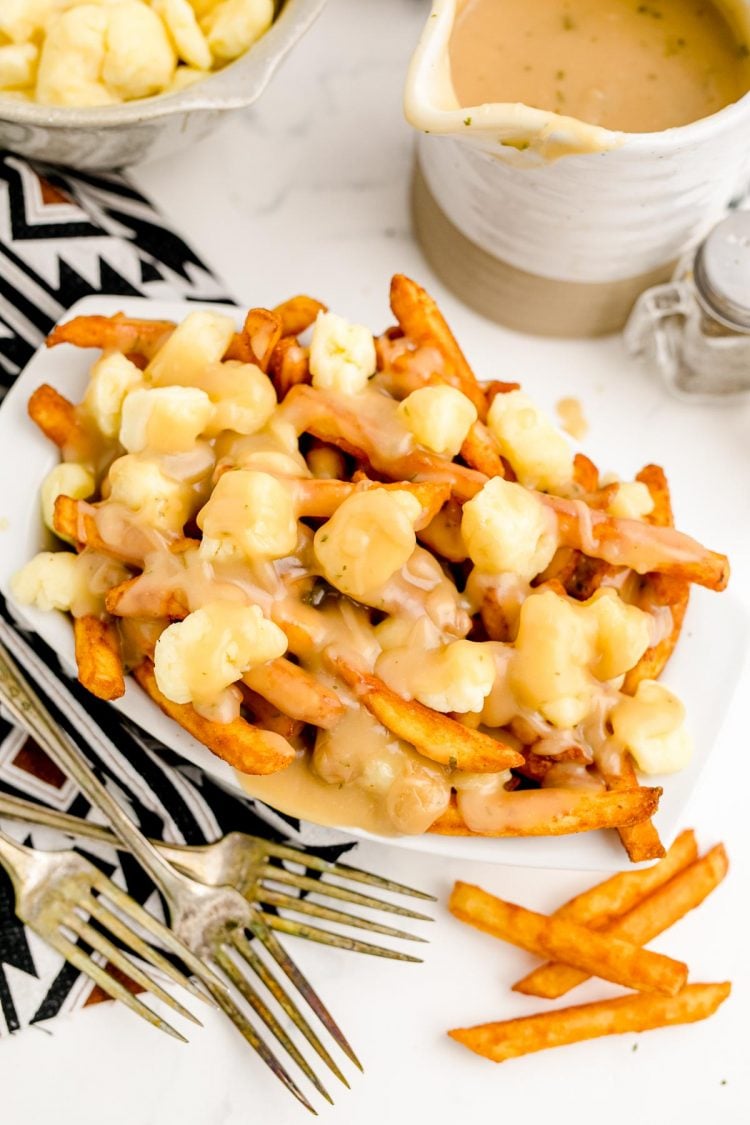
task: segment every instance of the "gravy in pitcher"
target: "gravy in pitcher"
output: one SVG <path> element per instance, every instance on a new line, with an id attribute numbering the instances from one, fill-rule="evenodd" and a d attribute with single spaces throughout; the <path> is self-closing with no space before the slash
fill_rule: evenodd
<path id="1" fill-rule="evenodd" d="M 498 102 L 519 102 L 612 129 L 630 132 L 653 132 L 689 123 L 710 115 L 738 99 L 750 89 L 750 48 L 736 32 L 719 6 L 705 0 L 461 0 L 450 46 L 452 78 L 461 106 Z"/>

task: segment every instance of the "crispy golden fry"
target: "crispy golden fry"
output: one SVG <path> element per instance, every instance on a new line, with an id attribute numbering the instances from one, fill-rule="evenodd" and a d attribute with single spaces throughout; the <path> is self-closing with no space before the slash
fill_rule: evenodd
<path id="1" fill-rule="evenodd" d="M 481 420 L 486 416 L 487 405 L 484 393 L 436 303 L 422 287 L 404 275 L 396 274 L 391 281 L 390 300 L 391 308 L 404 334 L 418 345 L 436 347 L 447 362 L 447 368 L 443 371 L 444 380 L 463 392 L 476 406 Z"/>
<path id="2" fill-rule="evenodd" d="M 311 375 L 309 367 L 309 350 L 301 346 L 295 336 L 284 336 L 279 341 L 270 356 L 268 367 L 268 373 L 274 385 L 278 400 L 282 402 L 293 386 L 311 381 Z"/>
<path id="3" fill-rule="evenodd" d="M 95 514 L 98 506 L 63 495 L 56 497 L 53 520 L 56 533 L 62 537 L 75 542 L 79 550 L 88 547 L 131 565 L 141 566 L 145 557 L 153 548 L 153 540 L 147 535 L 139 534 L 140 530 L 135 519 L 126 538 L 115 544 L 103 538 L 97 524 Z M 169 543 L 169 550 L 175 553 L 198 546 L 198 541 L 182 537 Z"/>
<path id="4" fill-rule="evenodd" d="M 291 717 L 259 694 L 240 683 L 240 688 L 243 698 L 243 705 L 250 715 L 255 725 L 265 730 L 271 731 L 291 742 L 299 737 L 304 729 L 304 722 Z"/>
<path id="5" fill-rule="evenodd" d="M 238 718 L 228 723 L 213 722 L 203 717 L 190 705 L 174 703 L 162 695 L 157 686 L 153 666 L 150 660 L 146 660 L 132 672 L 139 684 L 160 709 L 215 754 L 240 772 L 263 775 L 277 772 L 287 767 L 296 755 L 293 748 L 284 738 L 273 732 L 258 729 L 242 718 Z"/>
<path id="6" fill-rule="evenodd" d="M 293 719 L 325 729 L 335 726 L 346 710 L 336 693 L 321 683 L 301 667 L 282 657 L 254 668 L 243 676 L 244 684 L 279 710 L 285 712 Z"/>
<path id="7" fill-rule="evenodd" d="M 538 955 L 558 960 L 584 970 L 588 973 L 638 991 L 657 992 L 672 996 L 680 991 L 687 979 L 687 965 L 665 956 L 642 949 L 630 942 L 592 930 L 567 920 L 532 912 L 519 905 L 504 901 L 474 886 L 457 881 L 448 904 L 452 913 L 462 921 Z"/>
<path id="8" fill-rule="evenodd" d="M 329 518 L 343 502 L 355 493 L 372 489 L 384 489 L 394 491 L 404 491 L 415 497 L 422 506 L 423 512 L 415 526 L 418 531 L 429 525 L 450 497 L 450 487 L 447 483 L 433 482 L 410 482 L 384 483 L 361 478 L 355 483 L 332 479 L 313 479 L 301 478 L 293 481 L 296 509 L 299 517 Z"/>
<path id="9" fill-rule="evenodd" d="M 460 531 L 462 515 L 462 509 L 459 503 L 454 499 L 450 499 L 437 513 L 429 525 L 419 531 L 419 538 L 422 543 L 435 553 L 441 556 L 449 562 L 460 563 L 466 560 L 468 556 Z"/>
<path id="10" fill-rule="evenodd" d="M 674 522 L 669 485 L 664 471 L 660 466 L 653 464 L 648 464 L 636 476 L 636 481 L 646 484 L 651 495 L 654 505 L 652 512 L 646 516 L 646 521 L 657 526 L 669 527 L 674 526 Z"/>
<path id="11" fill-rule="evenodd" d="M 505 466 L 495 439 L 484 423 L 477 421 L 472 426 L 461 448 L 461 456 L 468 466 L 482 473 L 488 477 L 506 476 Z"/>
<path id="12" fill-rule="evenodd" d="M 115 624 L 92 615 L 87 615 L 74 619 L 75 652 L 79 682 L 89 691 L 98 698 L 111 701 L 120 698 L 125 692 L 124 674 L 118 632 Z"/>
<path id="13" fill-rule="evenodd" d="M 270 310 L 262 308 L 254 308 L 249 310 L 246 316 L 242 331 L 234 336 L 225 354 L 224 359 L 256 364 L 263 372 L 267 371 L 272 354 L 282 335 L 282 318 Z"/>
<path id="14" fill-rule="evenodd" d="M 581 488 L 583 492 L 589 493 L 594 492 L 598 489 L 599 479 L 599 473 L 595 464 L 584 453 L 578 452 L 574 455 L 573 465 L 574 481 Z"/>
<path id="15" fill-rule="evenodd" d="M 82 433 L 75 406 L 66 398 L 48 384 L 43 384 L 36 389 L 30 397 L 27 410 L 30 417 L 48 439 L 61 449 L 80 440 Z"/>
<path id="16" fill-rule="evenodd" d="M 298 295 L 283 302 L 271 311 L 280 319 L 283 336 L 298 336 L 314 323 L 319 313 L 328 311 L 326 305 L 307 295 Z"/>
<path id="17" fill-rule="evenodd" d="M 586 763 L 587 759 L 583 751 L 579 746 L 572 745 L 553 755 L 536 753 L 532 748 L 524 749 L 524 759 L 523 764 L 515 768 L 517 773 L 531 780 L 542 782 L 553 767 L 558 764 L 568 762 Z"/>
<path id="18" fill-rule="evenodd" d="M 724 878 L 728 869 L 728 860 L 723 845 L 718 845 L 702 858 L 695 861 L 622 915 L 604 923 L 599 932 L 643 946 L 672 925 L 690 911 L 700 905 Z M 550 963 L 536 970 L 513 986 L 515 991 L 551 999 L 560 997 L 587 979 L 590 975 L 566 964 Z"/>
<path id="19" fill-rule="evenodd" d="M 67 343 L 82 348 L 114 349 L 126 353 L 138 353 L 150 359 L 175 329 L 174 322 L 128 318 L 119 313 L 109 317 L 97 315 L 75 317 L 64 324 L 56 326 L 45 341 L 48 348 Z"/>
<path id="20" fill-rule="evenodd" d="M 519 1018 L 449 1031 L 451 1038 L 491 1061 L 499 1062 L 549 1048 L 567 1045 L 603 1036 L 643 1031 L 673 1025 L 696 1022 L 712 1015 L 730 994 L 732 984 L 726 982 L 715 984 L 688 984 L 677 996 L 631 995 Z"/>
<path id="21" fill-rule="evenodd" d="M 441 713 L 433 711 L 415 700 L 405 701 L 376 677 L 358 672 L 339 658 L 333 660 L 335 669 L 349 686 L 353 687 L 361 701 L 382 725 L 400 738 L 414 746 L 426 757 L 445 766 L 473 772 L 497 772 L 510 768 L 522 760 L 519 753 L 504 743 L 480 732 L 469 728 Z"/>
<path id="22" fill-rule="evenodd" d="M 632 826 L 620 827 L 619 832 L 620 838 L 632 862 L 642 862 L 653 859 L 660 859 L 666 854 L 656 828 L 651 821 L 646 819 Z M 631 756 L 624 752 L 619 759 L 618 769 L 610 756 L 605 756 L 599 764 L 599 771 L 609 790 L 620 793 L 627 792 L 637 788 L 639 784 Z"/>
<path id="23" fill-rule="evenodd" d="M 454 800 L 448 808 L 431 826 L 429 832 L 442 835 L 506 837 L 547 836 L 561 835 L 614 827 L 634 822 L 650 815 L 658 805 L 661 789 L 644 788 L 624 793 L 592 792 L 580 790 L 557 790 L 551 789 L 520 790 L 508 794 L 508 822 L 496 830 L 478 833 L 467 827 Z"/>

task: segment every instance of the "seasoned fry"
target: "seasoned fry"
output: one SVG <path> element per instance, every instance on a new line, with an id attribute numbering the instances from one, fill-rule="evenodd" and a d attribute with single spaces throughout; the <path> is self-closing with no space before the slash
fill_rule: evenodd
<path id="1" fill-rule="evenodd" d="M 632 826 L 620 827 L 619 834 L 622 842 L 632 862 L 642 862 L 653 859 L 660 859 L 666 854 L 656 828 L 651 821 L 645 820 Z M 631 756 L 624 752 L 618 759 L 619 768 L 616 768 L 611 757 L 605 756 L 599 765 L 599 770 L 609 790 L 622 793 L 636 789 L 639 784 Z"/>
<path id="2" fill-rule="evenodd" d="M 631 823 L 650 815 L 656 808 L 662 790 L 644 788 L 624 793 L 593 792 L 549 788 L 521 790 L 510 793 L 504 799 L 508 812 L 502 828 L 481 833 L 472 831 L 467 827 L 454 801 L 448 808 L 430 827 L 429 832 L 442 835 L 472 835 L 498 837 L 539 836 L 553 836 L 614 827 Z"/>
<path id="3" fill-rule="evenodd" d="M 431 710 L 415 700 L 405 701 L 377 678 L 357 671 L 338 657 L 334 662 L 335 667 L 346 683 L 355 689 L 361 701 L 380 723 L 399 737 L 415 746 L 423 755 L 440 764 L 472 772 L 500 772 L 522 761 L 521 755 L 509 746 L 489 736 L 460 724 L 446 715 Z"/>
<path id="4" fill-rule="evenodd" d="M 553 958 L 615 983 L 644 992 L 656 992 L 674 996 L 681 990 L 687 980 L 687 966 L 666 956 L 641 949 L 637 945 L 609 935 L 605 936 L 571 921 L 539 914 L 500 899 L 474 886 L 457 881 L 449 901 L 449 909 L 460 920 L 538 955 Z"/>
<path id="5" fill-rule="evenodd" d="M 114 700 L 121 697 L 125 691 L 124 673 L 117 629 L 114 623 L 87 614 L 74 620 L 75 653 L 80 683 L 95 696 L 104 700 Z"/>
<path id="6" fill-rule="evenodd" d="M 724 878 L 728 869 L 728 860 L 723 844 L 718 846 L 679 872 L 671 879 L 619 917 L 607 921 L 599 928 L 599 932 L 643 946 L 672 925 L 690 911 L 700 905 Z M 551 999 L 560 997 L 587 979 L 590 975 L 566 964 L 549 963 L 536 970 L 513 986 L 515 991 Z"/>
<path id="7" fill-rule="evenodd" d="M 47 338 L 46 346 L 51 348 L 66 343 L 82 348 L 115 349 L 124 353 L 139 353 L 150 359 L 175 329 L 174 322 L 166 321 L 128 318 L 119 313 L 109 317 L 97 315 L 75 317 L 63 324 L 56 326 Z"/>
<path id="8" fill-rule="evenodd" d="M 390 294 L 391 309 L 405 335 L 419 345 L 436 347 L 450 366 L 444 373 L 445 380 L 465 394 L 476 406 L 481 420 L 486 416 L 487 405 L 484 393 L 460 348 L 435 302 L 421 286 L 403 275 L 397 274 L 392 278 Z"/>
<path id="9" fill-rule="evenodd" d="M 263 775 L 277 772 L 290 764 L 294 757 L 294 749 L 283 737 L 273 732 L 258 729 L 240 717 L 228 723 L 217 723 L 204 718 L 191 705 L 177 704 L 167 699 L 158 689 L 151 660 L 146 660 L 132 672 L 141 687 L 160 708 L 165 713 L 210 750 L 240 772 Z"/>
<path id="10" fill-rule="evenodd" d="M 281 322 L 282 335 L 286 337 L 291 336 L 298 336 L 313 324 L 319 313 L 328 311 L 326 306 L 317 300 L 307 295 L 298 295 L 283 302 L 272 310 Z"/>
<path id="11" fill-rule="evenodd" d="M 345 712 L 346 708 L 334 691 L 322 684 L 307 671 L 283 657 L 251 669 L 243 677 L 243 682 L 254 692 L 294 719 L 325 729 L 333 727 Z"/>
<path id="12" fill-rule="evenodd" d="M 639 1032 L 672 1025 L 696 1022 L 712 1015 L 730 994 L 731 986 L 729 982 L 713 984 L 688 984 L 677 996 L 630 995 L 516 1019 L 489 1023 L 471 1028 L 455 1029 L 447 1032 L 453 1039 L 486 1058 L 498 1062 L 553 1047 L 562 1046 L 608 1035 Z"/>
<path id="13" fill-rule="evenodd" d="M 50 385 L 44 383 L 34 391 L 28 403 L 28 414 L 45 436 L 61 449 L 80 440 L 81 431 L 74 405 Z"/>

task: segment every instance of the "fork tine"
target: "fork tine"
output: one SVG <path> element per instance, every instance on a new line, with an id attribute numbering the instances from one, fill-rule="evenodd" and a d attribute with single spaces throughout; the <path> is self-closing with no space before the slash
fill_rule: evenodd
<path id="1" fill-rule="evenodd" d="M 317 994 L 266 924 L 265 917 L 259 910 L 255 910 L 250 925 L 251 932 L 260 940 L 269 953 L 292 982 L 349 1059 L 362 1071 L 362 1065 L 340 1029 Z"/>
<path id="2" fill-rule="evenodd" d="M 262 959 L 258 957 L 246 935 L 236 932 L 233 938 L 237 950 L 250 966 L 287 1015 L 338 1079 L 349 1089 L 349 1084 L 342 1072 L 298 1009 L 285 992 Z"/>
<path id="3" fill-rule="evenodd" d="M 333 1100 L 314 1072 L 268 1006 L 253 987 L 225 949 L 216 949 L 213 958 L 234 986 L 256 1013 L 276 1039 L 322 1096 L 332 1105 Z M 233 941 L 232 945 L 244 956 L 243 952 Z"/>
<path id="4" fill-rule="evenodd" d="M 302 1092 L 296 1085 L 280 1062 L 259 1036 L 253 1027 L 231 998 L 223 983 L 219 988 L 209 985 L 212 994 L 217 1003 L 249 1044 L 266 1064 L 272 1072 L 306 1109 L 317 1116 L 317 1112 Z"/>
<path id="5" fill-rule="evenodd" d="M 264 914 L 264 920 L 270 929 L 341 949 L 412 963 L 423 963 L 421 958 L 387 949 L 343 935 L 335 934 L 314 926 L 278 915 Z"/>
<path id="6" fill-rule="evenodd" d="M 155 918 L 105 876 L 101 874 L 101 880 L 93 878 L 94 885 L 112 903 L 150 932 L 154 934 L 169 951 L 175 953 L 191 972 L 195 976 L 208 988 L 212 996 L 211 987 L 220 991 L 225 989 L 223 982 L 210 968 L 178 939 L 172 930 Z M 186 986 L 191 993 L 209 1003 L 205 993 L 190 983 Z"/>
<path id="7" fill-rule="evenodd" d="M 306 914 L 329 921 L 367 930 L 391 937 L 420 942 L 426 942 L 424 938 L 372 921 L 367 920 L 354 915 L 315 903 L 308 899 L 276 892 L 261 886 L 254 894 L 255 901 L 294 912 Z"/>
<path id="8" fill-rule="evenodd" d="M 74 911 L 64 918 L 64 924 L 91 948 L 103 956 L 130 979 L 144 990 L 151 993 L 185 1018 L 201 1026 L 200 1021 L 178 1001 L 168 993 L 105 935 L 88 922 L 79 917 Z"/>
<path id="9" fill-rule="evenodd" d="M 257 842 L 267 854 L 294 862 L 313 870 L 377 887 L 381 889 L 429 901 L 437 901 L 436 897 L 427 893 L 376 875 L 346 864 L 332 863 L 322 858 L 287 845 L 283 845 L 257 838 Z"/>
<path id="10" fill-rule="evenodd" d="M 422 921 L 434 921 L 430 916 L 409 910 L 386 901 L 345 888 L 338 885 L 288 871 L 284 868 L 269 864 L 264 864 L 259 873 L 261 879 L 295 886 L 300 890 L 370 908 Z"/>
<path id="11" fill-rule="evenodd" d="M 109 995 L 122 1002 L 137 1014 L 156 1027 L 182 1042 L 189 1042 L 184 1036 L 139 1000 L 120 982 L 99 965 L 77 945 L 58 931 L 43 934 L 44 940 L 80 971 L 87 975 Z"/>

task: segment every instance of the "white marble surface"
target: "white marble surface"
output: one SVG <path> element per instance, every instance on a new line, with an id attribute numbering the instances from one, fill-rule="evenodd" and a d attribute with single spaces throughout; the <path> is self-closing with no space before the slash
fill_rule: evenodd
<path id="1" fill-rule="evenodd" d="M 136 177 L 245 302 L 270 303 L 299 290 L 318 294 L 343 314 L 378 325 L 387 321 L 387 283 L 392 271 L 410 272 L 436 292 L 480 374 L 520 379 L 549 406 L 564 393 L 583 398 L 592 425 L 587 447 L 601 463 L 627 472 L 654 458 L 670 469 L 681 525 L 734 557 L 733 595 L 750 608 L 749 405 L 742 409 L 687 408 L 674 403 L 623 356 L 618 341 L 562 344 L 513 336 L 482 321 L 440 290 L 410 237 L 407 201 L 412 139 L 399 110 L 405 66 L 428 5 L 415 0 L 332 0 L 323 17 L 283 69 L 257 109 L 177 159 L 137 170 Z M 453 921 L 440 904 L 422 966 L 398 965 L 294 944 L 293 953 L 329 1003 L 365 1064 L 364 1076 L 348 1068 L 352 1090 L 337 1092 L 335 1109 L 320 1106 L 322 1120 L 350 1125 L 487 1120 L 625 1125 L 685 1125 L 710 1120 L 722 1125 L 743 1125 L 750 1119 L 748 901 L 750 859 L 748 738 L 742 699 L 750 685 L 746 670 L 744 686 L 725 719 L 716 752 L 685 822 L 697 825 L 702 844 L 727 841 L 734 872 L 701 911 L 688 917 L 653 946 L 689 961 L 693 980 L 734 980 L 734 994 L 717 1016 L 704 1024 L 595 1042 L 493 1066 L 447 1040 L 445 1028 L 534 1011 L 540 1003 L 507 992 L 531 958 Z M 186 1047 L 146 1029 L 115 1005 L 104 1005 L 0 1043 L 0 1121 L 5 1125 L 54 1121 L 74 1125 L 244 1125 L 249 1121 L 296 1125 L 307 1119 L 228 1026 L 211 1013 Z M 362 863 L 445 897 L 456 876 L 545 911 L 592 881 L 586 874 L 438 861 L 369 844 L 360 851 Z M 575 1002 L 613 994 L 609 986 L 591 983 L 578 991 Z"/>

